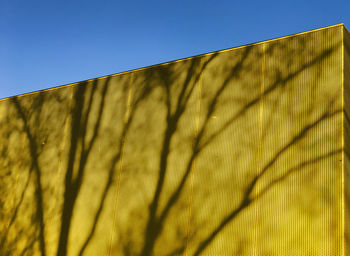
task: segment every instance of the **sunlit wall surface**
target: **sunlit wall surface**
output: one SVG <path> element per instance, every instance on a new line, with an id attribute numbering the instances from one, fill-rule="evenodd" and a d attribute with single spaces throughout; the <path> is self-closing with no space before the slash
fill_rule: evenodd
<path id="1" fill-rule="evenodd" d="M 350 36 L 342 24 L 327 28 L 269 41 L 213 53 L 35 93 L 0 100 L 0 255 L 190 255 L 326 255 L 347 255 L 350 242 L 349 210 L 350 196 L 349 142 L 350 88 Z"/>

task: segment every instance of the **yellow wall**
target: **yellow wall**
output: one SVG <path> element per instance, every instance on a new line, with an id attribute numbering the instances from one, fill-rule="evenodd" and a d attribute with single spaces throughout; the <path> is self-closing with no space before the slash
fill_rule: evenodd
<path id="1" fill-rule="evenodd" d="M 0 255 L 272 255 L 344 255 L 344 205 L 343 164 L 343 81 L 348 79 L 343 77 L 343 24 L 324 29 L 196 57 L 54 89 L 11 98 L 0 101 L 0 226 Z"/>
<path id="2" fill-rule="evenodd" d="M 345 210 L 344 215 L 345 223 L 344 221 L 345 233 L 345 251 L 347 256 L 350 255 L 349 247 L 350 245 L 350 227 L 349 223 L 350 217 L 350 213 L 349 209 L 350 203 L 350 188 L 349 184 L 350 178 L 350 167 L 349 163 L 350 149 L 350 118 L 350 105 L 349 107 L 350 99 L 350 63 L 350 34 L 344 26 L 343 36 L 344 38 L 344 45 L 343 49 L 344 57 L 343 62 L 344 72 L 343 76 L 344 90 L 343 94 L 344 94 L 344 141 L 344 188 L 344 204 Z"/>

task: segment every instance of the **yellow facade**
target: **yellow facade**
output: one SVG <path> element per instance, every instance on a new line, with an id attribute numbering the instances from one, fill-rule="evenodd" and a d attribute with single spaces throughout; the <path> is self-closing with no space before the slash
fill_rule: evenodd
<path id="1" fill-rule="evenodd" d="M 349 217 L 350 190 L 349 141 L 349 114 L 350 86 L 350 36 L 343 24 L 246 46 L 235 48 L 38 92 L 0 100 L 0 255 L 191 255 L 322 255 L 349 255 L 350 235 Z"/>

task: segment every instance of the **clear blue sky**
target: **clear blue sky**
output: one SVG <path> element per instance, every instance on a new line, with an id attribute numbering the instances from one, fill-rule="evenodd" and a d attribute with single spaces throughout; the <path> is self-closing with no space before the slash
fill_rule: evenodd
<path id="1" fill-rule="evenodd" d="M 336 24 L 343 23 L 350 29 L 350 0 L 316 1 L 303 0 L 287 1 L 265 1 L 203 0 L 199 1 L 183 0 L 165 0 L 161 1 L 145 0 L 122 1 L 56 0 L 0 0 L 0 98 L 16 95 L 93 78 L 218 50 L 224 49 L 274 38 Z"/>

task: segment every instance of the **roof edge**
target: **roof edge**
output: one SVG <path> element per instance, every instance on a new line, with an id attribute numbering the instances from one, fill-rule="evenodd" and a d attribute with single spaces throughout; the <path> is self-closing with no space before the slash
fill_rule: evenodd
<path id="1" fill-rule="evenodd" d="M 22 94 L 15 95 L 0 99 L 0 103 L 2 101 L 9 100 L 13 98 L 27 96 L 47 91 L 56 90 L 67 87 L 69 87 L 80 84 L 80 83 L 93 81 L 115 76 L 124 75 L 130 73 L 148 69 L 151 68 L 167 65 L 192 59 L 211 55 L 228 51 L 235 50 L 243 48 L 257 45 L 271 42 L 293 37 L 311 33 L 319 31 L 336 27 L 344 27 L 349 34 L 349 32 L 343 22 L 339 24 L 333 25 L 316 29 L 311 30 L 297 33 L 275 38 L 257 42 L 220 50 L 202 54 L 192 56 L 178 59 L 165 62 L 161 63 L 125 71 L 120 72 L 89 79 L 83 80 L 77 82 L 61 85 L 56 86 L 44 89 L 37 90 L 30 92 Z"/>

